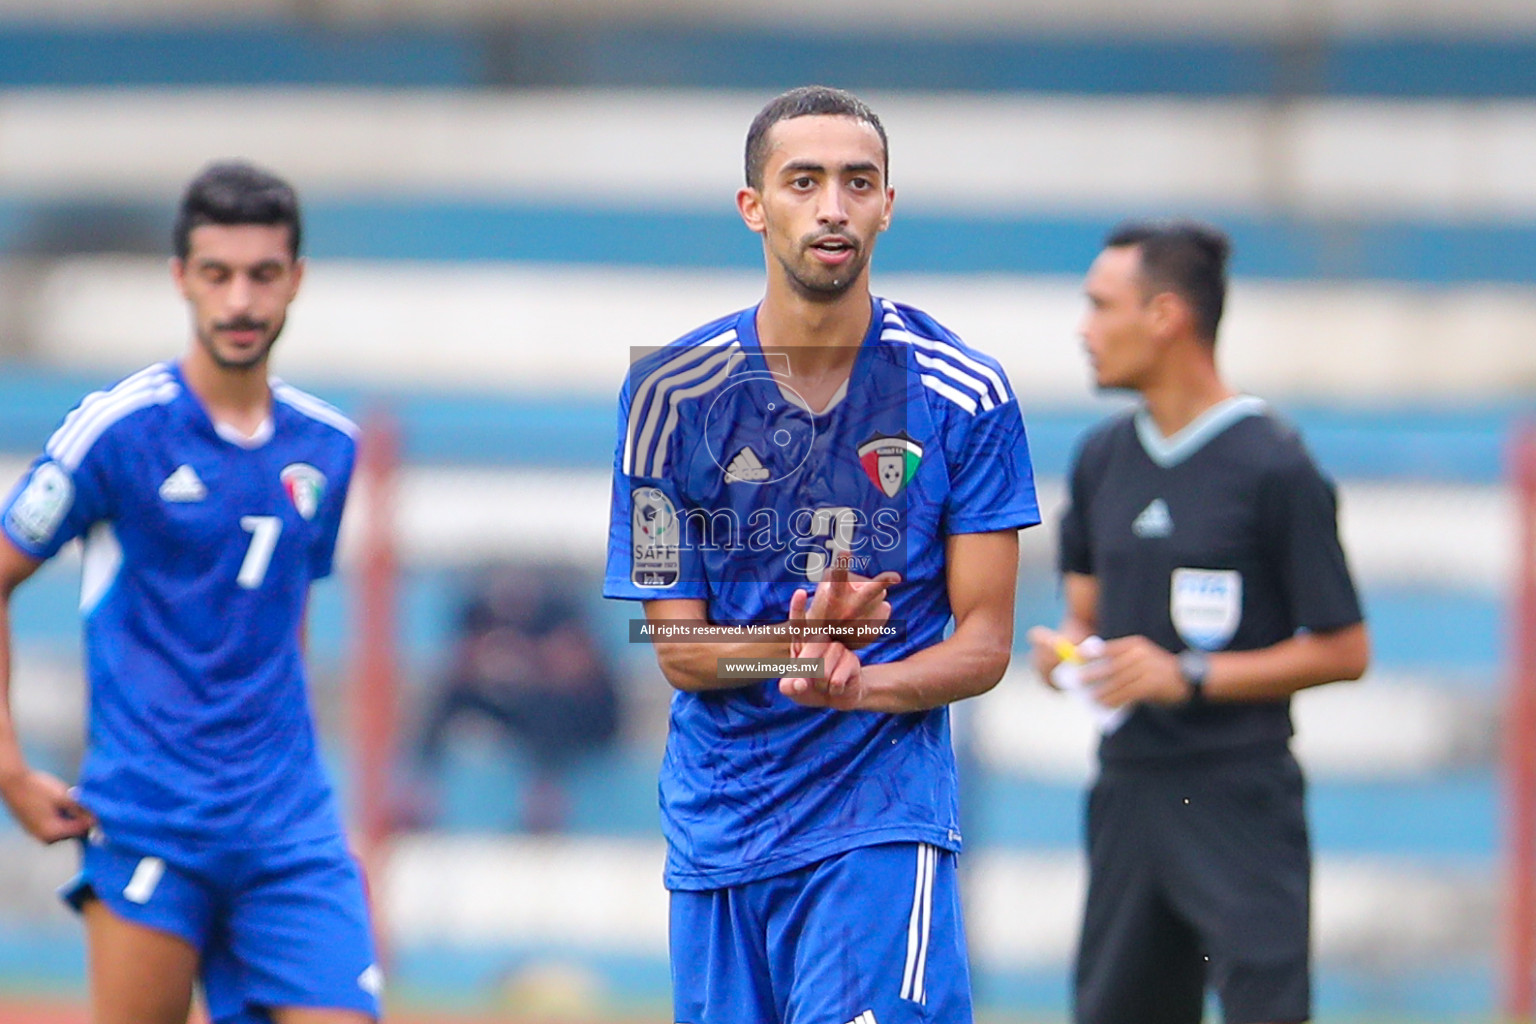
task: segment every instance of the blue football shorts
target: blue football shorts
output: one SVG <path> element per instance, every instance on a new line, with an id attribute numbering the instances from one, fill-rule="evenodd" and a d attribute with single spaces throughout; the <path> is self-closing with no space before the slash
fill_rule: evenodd
<path id="1" fill-rule="evenodd" d="M 954 853 L 922 843 L 893 843 L 855 849 L 789 873 L 724 889 L 671 892 L 671 952 L 675 1022 L 690 1024 L 969 1024 L 972 1018 L 969 971 Z"/>
<path id="2" fill-rule="evenodd" d="M 339 835 L 287 846 L 185 851 L 172 859 L 150 856 L 98 838 L 83 844 L 81 873 L 61 893 L 77 910 L 88 898 L 100 898 L 119 918 L 183 938 L 200 952 L 200 977 L 214 1024 L 256 1024 L 270 1021 L 269 1008 L 298 1007 L 354 1010 L 378 1017 L 382 976 L 376 964 L 365 885 L 360 867 Z"/>

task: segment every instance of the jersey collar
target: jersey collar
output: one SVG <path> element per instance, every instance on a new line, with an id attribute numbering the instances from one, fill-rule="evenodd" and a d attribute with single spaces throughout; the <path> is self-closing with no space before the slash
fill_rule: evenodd
<path id="1" fill-rule="evenodd" d="M 1262 415 L 1268 407 L 1263 399 L 1249 395 L 1236 395 L 1213 406 L 1171 437 L 1165 437 L 1160 433 L 1147 409 L 1143 408 L 1137 411 L 1134 419 L 1137 436 L 1145 452 L 1154 463 L 1163 468 L 1170 468 L 1186 460 L 1234 423 L 1251 416 Z"/>
<path id="2" fill-rule="evenodd" d="M 849 378 L 838 388 L 825 408 L 819 411 L 811 410 L 801 396 L 786 387 L 783 380 L 769 363 L 762 350 L 756 330 L 756 318 L 761 303 L 743 311 L 738 323 L 737 335 L 746 358 L 745 370 L 751 374 L 771 376 L 783 398 L 814 417 L 828 415 L 838 407 L 846 397 L 854 378 L 864 372 L 865 366 L 881 336 L 883 316 L 879 298 L 871 296 L 871 311 L 870 324 L 850 372 Z"/>
<path id="3" fill-rule="evenodd" d="M 261 447 L 269 441 L 275 432 L 273 418 L 269 415 L 258 427 L 254 434 L 246 436 L 230 425 L 220 422 L 213 422 L 214 428 L 219 437 L 239 447 L 253 450 Z"/>
<path id="4" fill-rule="evenodd" d="M 275 435 L 276 399 L 272 398 L 272 406 L 267 417 L 252 435 L 246 436 L 228 425 L 214 420 L 200 399 L 187 383 L 179 360 L 170 360 L 166 362 L 181 389 L 182 397 L 193 411 L 193 415 L 209 430 L 222 441 L 251 451 L 264 446 Z M 269 392 L 277 380 L 269 376 L 268 380 Z"/>

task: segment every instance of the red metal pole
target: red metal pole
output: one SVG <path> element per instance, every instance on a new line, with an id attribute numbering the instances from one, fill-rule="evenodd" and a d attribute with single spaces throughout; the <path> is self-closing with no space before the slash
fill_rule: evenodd
<path id="1" fill-rule="evenodd" d="M 370 883 L 374 921 L 381 961 L 386 961 L 383 889 L 392 824 L 398 697 L 396 613 L 398 577 L 395 505 L 399 458 L 398 432 L 391 416 L 377 411 L 366 420 L 360 442 L 358 475 L 361 521 L 353 638 L 355 652 L 349 706 L 352 716 L 352 774 L 355 845 Z"/>
<path id="2" fill-rule="evenodd" d="M 1508 456 L 1518 522 L 1518 560 L 1510 626 L 1511 660 L 1504 731 L 1506 859 L 1505 867 L 1507 891 L 1503 1009 L 1507 1021 L 1531 1024 L 1536 1004 L 1536 869 L 1536 427 L 1526 426 L 1517 434 Z"/>

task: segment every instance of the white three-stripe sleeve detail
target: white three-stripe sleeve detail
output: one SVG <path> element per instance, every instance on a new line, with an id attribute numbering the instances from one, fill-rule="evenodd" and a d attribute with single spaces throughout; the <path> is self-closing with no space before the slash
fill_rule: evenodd
<path id="1" fill-rule="evenodd" d="M 976 377 L 985 378 L 986 383 L 977 380 L 979 391 L 978 397 L 989 397 L 996 404 L 1005 403 L 1009 397 L 1008 389 L 1001 375 L 991 367 L 971 357 L 952 344 L 923 337 L 906 330 L 888 329 L 882 331 L 883 339 L 903 341 L 942 357 L 963 367 Z"/>
<path id="2" fill-rule="evenodd" d="M 145 377 L 137 375 L 110 391 L 97 393 L 89 397 L 69 415 L 45 446 L 47 454 L 71 472 L 77 469 L 99 437 L 115 423 L 140 409 L 167 402 L 179 394 L 180 388 L 170 376 L 164 373 Z"/>
<path id="3" fill-rule="evenodd" d="M 356 438 L 359 432 L 357 425 L 332 405 L 295 387 L 279 382 L 274 382 L 272 390 L 275 398 L 310 418 L 326 424 L 351 437 Z"/>
<path id="4" fill-rule="evenodd" d="M 671 390 L 666 400 L 668 409 L 665 421 L 654 445 L 649 476 L 660 477 L 665 471 L 665 463 L 671 436 L 675 431 L 679 416 L 679 406 L 682 401 L 710 391 L 717 387 L 736 370 L 745 357 L 738 347 L 726 350 L 726 361 L 708 378 L 690 387 Z"/>
<path id="5" fill-rule="evenodd" d="M 982 409 L 987 410 L 994 408 L 996 404 L 984 382 L 964 372 L 946 360 L 929 357 L 914 351 L 913 358 L 920 366 L 937 371 L 972 390 L 979 396 Z"/>
<path id="6" fill-rule="evenodd" d="M 83 426 L 101 407 L 128 392 L 137 390 L 151 379 L 168 375 L 164 364 L 154 364 L 133 374 L 119 382 L 111 388 L 90 393 L 66 417 L 63 423 L 49 439 L 49 443 L 68 444 Z"/>
<path id="7" fill-rule="evenodd" d="M 974 398 L 957 389 L 950 384 L 931 374 L 921 374 L 920 379 L 925 386 L 950 400 L 974 415 L 977 410 L 977 403 Z"/>
<path id="8" fill-rule="evenodd" d="M 734 343 L 728 343 L 693 365 L 671 374 L 663 381 L 657 382 L 654 375 L 647 383 L 653 384 L 648 410 L 644 410 L 644 424 L 638 432 L 628 471 L 632 473 L 637 465 L 643 473 L 650 464 L 665 461 L 656 457 L 657 450 L 665 446 L 658 433 L 665 430 L 664 424 L 674 409 L 678 390 L 697 381 L 701 377 L 707 378 L 723 363 L 729 363 L 732 353 L 738 350 Z M 646 403 L 639 402 L 638 407 L 631 407 L 631 417 L 638 416 Z"/>
<path id="9" fill-rule="evenodd" d="M 636 465 L 646 462 L 644 449 L 649 447 L 651 434 L 655 431 L 662 397 L 667 389 L 693 380 L 701 373 L 707 373 L 710 362 L 720 356 L 714 350 L 736 346 L 736 331 L 731 331 L 690 348 L 647 375 L 632 394 L 625 432 L 625 446 L 622 467 L 625 474 L 634 474 Z M 651 405 L 651 415 L 646 415 L 647 403 Z M 657 401 L 649 403 L 654 392 Z"/>
<path id="10" fill-rule="evenodd" d="M 150 379 L 163 370 L 157 364 L 136 373 L 110 389 L 90 393 L 67 415 L 59 428 L 49 438 L 44 450 L 57 461 L 63 461 L 62 455 L 73 448 L 87 434 L 93 439 L 100 433 L 91 429 L 103 410 L 113 405 L 127 395 L 137 395 L 152 390 L 154 381 Z"/>
<path id="11" fill-rule="evenodd" d="M 637 455 L 636 451 L 642 427 L 641 420 L 650 397 L 659 387 L 665 388 L 673 376 L 686 368 L 691 363 L 706 358 L 716 349 L 734 343 L 736 335 L 733 329 L 718 337 L 710 339 L 686 350 L 645 376 L 633 390 L 625 430 L 625 445 L 623 469 L 626 474 L 633 473 Z"/>
<path id="12" fill-rule="evenodd" d="M 71 429 L 92 415 L 98 407 L 126 393 L 170 376 L 165 364 L 157 363 L 144 368 L 125 378 L 109 388 L 98 390 L 87 394 L 76 409 L 72 410 L 55 434 L 59 437 L 67 437 Z"/>

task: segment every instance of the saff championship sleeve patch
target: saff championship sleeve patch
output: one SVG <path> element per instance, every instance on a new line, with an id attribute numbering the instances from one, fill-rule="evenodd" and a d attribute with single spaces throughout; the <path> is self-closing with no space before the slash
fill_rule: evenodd
<path id="1" fill-rule="evenodd" d="M 680 579 L 680 528 L 676 508 L 670 498 L 660 489 L 653 487 L 640 487 L 632 490 L 632 532 L 631 581 L 635 586 L 649 589 L 671 587 Z"/>
<path id="2" fill-rule="evenodd" d="M 71 508 L 74 496 L 74 485 L 68 474 L 57 463 L 45 462 L 36 468 L 26 486 L 13 503 L 7 515 L 7 525 L 15 537 L 39 548 L 49 544 Z"/>

